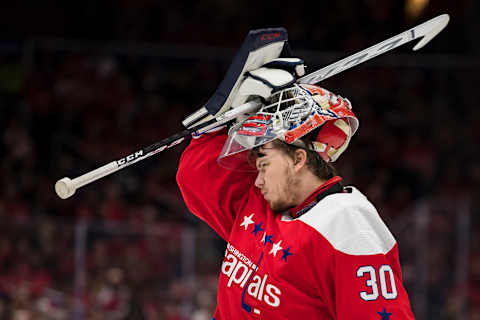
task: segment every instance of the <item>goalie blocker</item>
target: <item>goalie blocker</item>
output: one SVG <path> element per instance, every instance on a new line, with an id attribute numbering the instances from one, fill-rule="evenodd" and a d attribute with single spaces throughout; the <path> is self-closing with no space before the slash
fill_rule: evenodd
<path id="1" fill-rule="evenodd" d="M 291 56 L 291 52 L 288 43 L 288 32 L 283 28 L 270 28 L 250 31 L 244 41 L 234 58 L 223 80 L 213 95 L 205 105 L 189 116 L 181 123 L 187 128 L 209 120 L 243 103 L 240 99 L 234 100 L 243 81 L 245 73 L 257 69 L 263 65 L 281 56 Z"/>

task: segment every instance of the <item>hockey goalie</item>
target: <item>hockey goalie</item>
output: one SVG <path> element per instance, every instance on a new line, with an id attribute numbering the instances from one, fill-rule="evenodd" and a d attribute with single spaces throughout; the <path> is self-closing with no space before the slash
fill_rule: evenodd
<path id="1" fill-rule="evenodd" d="M 55 190 L 60 198 L 67 199 L 79 188 L 178 144 L 192 134 L 194 138 L 181 156 L 177 177 L 179 187 L 189 210 L 203 220 L 228 243 L 219 276 L 217 308 L 213 319 L 378 319 L 382 320 L 413 319 L 408 296 L 403 284 L 396 241 L 374 206 L 359 190 L 344 183 L 332 164 L 345 152 L 358 128 L 359 122 L 348 99 L 314 84 L 411 41 L 419 39 L 413 50 L 422 48 L 447 26 L 449 14 L 442 14 L 421 24 L 307 75 L 302 60 L 293 56 L 288 45 L 286 29 L 280 28 L 252 30 L 239 50 L 219 87 L 206 104 L 183 121 L 186 130 L 75 178 L 64 177 L 56 182 Z"/>
<path id="2" fill-rule="evenodd" d="M 258 100 L 262 105 L 256 112 L 240 117 L 230 126 L 217 128 L 194 138 L 182 154 L 177 175 L 177 181 L 188 208 L 206 223 L 227 242 L 219 277 L 217 304 L 214 319 L 377 319 L 381 320 L 414 319 L 407 294 L 403 285 L 397 243 L 372 203 L 357 188 L 345 184 L 332 165 L 345 151 L 360 124 L 348 99 L 319 86 L 302 84 L 295 81 L 304 74 L 303 60 L 290 56 L 285 29 L 268 29 L 251 33 L 242 46 L 219 89 L 205 106 L 183 121 L 187 127 L 200 123 L 249 101 Z"/>

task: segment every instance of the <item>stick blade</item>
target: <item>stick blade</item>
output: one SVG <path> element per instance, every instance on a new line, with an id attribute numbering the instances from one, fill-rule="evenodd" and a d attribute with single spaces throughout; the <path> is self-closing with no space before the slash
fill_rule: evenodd
<path id="1" fill-rule="evenodd" d="M 442 14 L 421 24 L 383 41 L 354 54 L 349 56 L 329 65 L 311 73 L 297 80 L 298 83 L 315 84 L 353 67 L 394 49 L 411 41 L 422 38 L 415 46 L 413 50 L 417 51 L 424 46 L 439 33 L 445 28 L 449 21 L 449 14 Z"/>
<path id="2" fill-rule="evenodd" d="M 448 14 L 443 14 L 436 17 L 416 27 L 421 30 L 418 31 L 426 35 L 414 46 L 413 50 L 416 51 L 423 47 L 446 27 L 449 22 L 450 18 Z"/>

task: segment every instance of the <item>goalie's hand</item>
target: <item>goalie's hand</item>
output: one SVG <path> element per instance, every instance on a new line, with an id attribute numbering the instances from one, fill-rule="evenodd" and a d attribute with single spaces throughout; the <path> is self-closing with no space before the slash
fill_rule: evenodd
<path id="1" fill-rule="evenodd" d="M 264 99 L 269 98 L 275 92 L 291 86 L 296 82 L 297 78 L 303 76 L 305 73 L 304 61 L 299 58 L 276 58 L 257 69 L 245 73 L 245 78 L 240 87 L 237 94 L 232 103 L 232 107 L 234 108 L 239 106 L 255 97 L 259 96 Z"/>
<path id="2" fill-rule="evenodd" d="M 293 57 L 291 58 L 278 58 L 271 61 L 267 63 L 263 66 L 262 67 L 277 69 L 282 69 L 290 72 L 296 76 L 294 77 L 300 77 L 304 75 L 305 73 L 305 68 L 303 59 Z"/>
<path id="3" fill-rule="evenodd" d="M 291 86 L 296 82 L 297 78 L 303 76 L 305 72 L 304 61 L 299 58 L 277 58 L 270 61 L 259 68 L 245 73 L 244 78 L 238 90 L 236 95 L 233 99 L 232 108 L 236 108 L 246 103 L 259 97 L 264 100 L 268 99 L 275 92 Z M 234 122 L 238 123 L 248 118 L 249 114 L 241 114 L 236 118 Z M 203 134 L 195 134 L 194 137 L 198 137 Z"/>

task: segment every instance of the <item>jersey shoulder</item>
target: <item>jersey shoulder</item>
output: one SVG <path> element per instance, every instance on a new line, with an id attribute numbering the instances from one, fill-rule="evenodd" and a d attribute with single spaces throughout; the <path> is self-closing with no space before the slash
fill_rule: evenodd
<path id="1" fill-rule="evenodd" d="M 364 195 L 354 187 L 348 187 L 351 192 L 333 194 L 326 197 L 305 214 L 297 219 L 312 227 L 322 235 L 335 249 L 347 254 L 354 255 L 363 255 L 386 254 L 395 246 L 396 242 L 393 236 L 379 215 L 376 209 Z"/>

